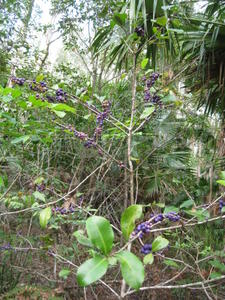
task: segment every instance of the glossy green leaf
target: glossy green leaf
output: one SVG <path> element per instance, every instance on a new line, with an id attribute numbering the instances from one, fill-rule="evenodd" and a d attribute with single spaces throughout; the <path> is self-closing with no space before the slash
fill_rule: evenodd
<path id="1" fill-rule="evenodd" d="M 224 213 L 225 213 L 225 206 L 223 207 L 222 208 L 221 212 Z"/>
<path id="2" fill-rule="evenodd" d="M 154 112 L 155 108 L 153 106 L 149 107 L 145 108 L 145 109 L 142 114 L 141 113 L 140 119 L 146 119 L 148 117 Z"/>
<path id="3" fill-rule="evenodd" d="M 42 229 L 46 228 L 47 225 L 51 217 L 52 212 L 50 207 L 46 207 L 48 208 L 43 209 L 40 213 L 39 219 L 41 228 L 44 228 Z"/>
<path id="4" fill-rule="evenodd" d="M 94 246 L 95 246 L 99 249 L 106 255 L 111 251 L 113 243 L 114 237 L 114 235 L 110 222 L 106 219 L 102 217 L 98 216 L 92 216 L 87 219 L 86 224 L 86 228 L 88 235 L 89 238 Z"/>
<path id="5" fill-rule="evenodd" d="M 85 245 L 83 246 L 93 247 L 93 245 L 90 240 L 91 239 L 89 239 L 85 236 L 84 235 L 82 230 L 77 230 L 79 231 L 75 231 L 73 234 L 73 235 L 77 240 L 80 244 Z"/>
<path id="6" fill-rule="evenodd" d="M 161 236 L 159 236 L 153 241 L 152 246 L 152 252 L 156 252 L 159 251 L 164 248 L 168 246 L 169 242 L 169 241 Z"/>
<path id="7" fill-rule="evenodd" d="M 124 251 L 120 252 L 116 255 L 120 263 L 122 275 L 125 281 L 130 287 L 135 289 L 138 290 L 141 286 L 144 280 L 144 268 L 143 264 L 137 256 L 132 253 L 128 251 Z"/>
<path id="8" fill-rule="evenodd" d="M 67 114 L 63 111 L 59 111 L 53 110 L 53 111 L 58 117 L 62 118 Z"/>
<path id="9" fill-rule="evenodd" d="M 220 184 L 221 185 L 225 186 L 225 180 L 217 180 L 216 182 Z"/>
<path id="10" fill-rule="evenodd" d="M 77 281 L 79 285 L 83 287 L 89 285 L 94 282 L 101 278 L 106 272 L 108 267 L 108 263 L 107 258 L 101 256 L 97 256 L 93 258 L 86 261 L 78 268 L 77 275 Z"/>
<path id="11" fill-rule="evenodd" d="M 149 253 L 149 254 L 145 256 L 143 261 L 145 265 L 149 264 L 153 264 L 154 260 L 154 257 L 152 253 Z"/>
<path id="12" fill-rule="evenodd" d="M 142 215 L 142 206 L 140 205 L 133 205 L 129 207 L 123 212 L 121 219 L 121 227 L 123 235 L 124 236 L 126 240 L 128 240 L 135 227 L 135 221 L 141 217 Z"/>
<path id="13" fill-rule="evenodd" d="M 63 111 L 75 113 L 76 112 L 75 108 L 71 107 L 66 104 L 50 104 L 49 107 L 54 111 Z"/>
<path id="14" fill-rule="evenodd" d="M 141 68 L 144 69 L 145 69 L 146 65 L 147 66 L 149 60 L 150 59 L 146 58 L 142 60 L 141 64 Z"/>

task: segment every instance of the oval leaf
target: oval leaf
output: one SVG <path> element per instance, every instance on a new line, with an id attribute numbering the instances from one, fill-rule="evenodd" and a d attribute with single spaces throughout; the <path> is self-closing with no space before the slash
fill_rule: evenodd
<path id="1" fill-rule="evenodd" d="M 119 253 L 118 252 L 117 257 L 120 263 L 122 275 L 126 283 L 131 287 L 137 290 L 140 288 L 144 280 L 144 267 L 142 263 L 138 257 L 128 251 L 123 251 Z"/>
<path id="2" fill-rule="evenodd" d="M 185 201 L 180 205 L 180 208 L 188 208 L 194 206 L 192 205 L 196 205 L 195 204 L 194 200 L 190 199 Z"/>
<path id="3" fill-rule="evenodd" d="M 52 212 L 50 207 L 48 207 L 44 209 L 40 212 L 39 222 L 40 220 L 40 225 L 43 229 L 46 228 L 47 225 L 49 220 L 50 220 Z"/>
<path id="4" fill-rule="evenodd" d="M 155 108 L 153 106 L 149 107 L 145 108 L 145 109 L 142 114 L 141 113 L 140 119 L 144 119 L 148 117 L 154 112 Z"/>
<path id="5" fill-rule="evenodd" d="M 123 235 L 124 236 L 126 240 L 128 240 L 130 235 L 133 231 L 135 227 L 135 221 L 141 217 L 142 213 L 142 206 L 140 205 L 133 205 L 129 207 L 123 212 L 121 219 L 121 227 Z"/>
<path id="6" fill-rule="evenodd" d="M 145 265 L 148 264 L 153 264 L 154 260 L 154 257 L 152 253 L 149 254 L 145 256 L 143 261 Z"/>
<path id="7" fill-rule="evenodd" d="M 111 226 L 109 222 L 109 221 L 102 217 L 98 216 L 92 216 L 87 219 L 86 223 L 86 227 L 89 239 L 91 240 L 92 244 L 102 251 L 106 256 L 110 251 L 111 251 L 113 243 L 114 238 L 114 234 Z"/>
<path id="8" fill-rule="evenodd" d="M 108 267 L 108 262 L 106 258 L 105 257 L 97 256 L 93 258 L 86 261 L 78 268 L 77 275 L 77 281 L 79 285 L 83 287 L 88 285 L 96 281 L 102 277 L 106 272 Z"/>
<path id="9" fill-rule="evenodd" d="M 146 65 L 147 66 L 149 60 L 150 59 L 146 58 L 142 60 L 141 64 L 141 68 L 144 69 L 145 69 Z"/>
<path id="10" fill-rule="evenodd" d="M 62 269 L 59 273 L 59 277 L 64 278 L 66 279 L 71 272 L 69 269 Z"/>
<path id="11" fill-rule="evenodd" d="M 85 246 L 92 247 L 93 247 L 93 245 L 89 239 L 83 235 L 83 234 L 82 230 L 78 230 L 79 231 L 75 231 L 73 234 L 74 237 L 76 237 L 77 241 L 81 244 Z"/>
<path id="12" fill-rule="evenodd" d="M 169 242 L 169 241 L 161 236 L 159 236 L 153 241 L 152 246 L 152 252 L 156 252 L 159 251 L 164 248 L 168 246 Z"/>

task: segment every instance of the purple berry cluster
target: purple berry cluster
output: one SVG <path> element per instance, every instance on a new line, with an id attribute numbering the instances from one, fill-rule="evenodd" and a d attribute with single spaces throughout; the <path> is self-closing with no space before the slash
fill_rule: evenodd
<path id="1" fill-rule="evenodd" d="M 142 26 L 139 26 L 135 28 L 134 32 L 137 33 L 138 36 L 143 37 L 144 37 L 145 34 L 144 29 Z"/>
<path id="2" fill-rule="evenodd" d="M 143 222 L 137 226 L 135 230 L 133 231 L 132 236 L 137 236 L 135 235 L 139 234 L 139 238 L 141 238 L 145 235 L 143 234 L 149 233 L 153 224 L 148 221 L 144 221 L 146 222 Z"/>
<path id="3" fill-rule="evenodd" d="M 161 213 L 156 215 L 152 214 L 150 216 L 150 220 L 140 223 L 133 232 L 132 235 L 132 237 L 138 235 L 139 238 L 143 238 L 144 235 L 150 232 L 152 227 L 156 224 L 161 222 L 166 219 L 167 219 L 172 222 L 176 222 L 180 220 L 180 215 L 175 212 L 168 212 L 170 213 L 162 214 Z"/>
<path id="4" fill-rule="evenodd" d="M 170 213 L 163 214 L 159 214 L 154 217 L 154 215 L 151 215 L 149 216 L 153 218 L 153 223 L 155 224 L 161 222 L 165 219 L 167 219 L 172 222 L 176 222 L 180 220 L 180 215 L 175 212 L 168 212 Z"/>
<path id="5" fill-rule="evenodd" d="M 14 84 L 20 85 L 18 86 L 23 86 L 25 82 L 25 78 L 18 78 L 14 76 L 13 77 L 12 75 L 11 80 Z"/>
<path id="6" fill-rule="evenodd" d="M 147 243 L 143 245 L 141 249 L 141 253 L 146 255 L 147 254 L 151 253 L 152 249 L 152 244 L 149 244 Z"/>
<path id="7" fill-rule="evenodd" d="M 73 204 L 70 204 L 70 207 L 67 209 L 63 207 L 58 207 L 58 206 L 54 208 L 53 206 L 52 211 L 52 212 L 58 214 L 64 215 L 73 213 L 75 212 L 75 208 Z"/>
<path id="8" fill-rule="evenodd" d="M 32 91 L 44 93 L 47 92 L 48 88 L 46 82 L 42 81 L 38 82 L 34 79 L 32 82 L 32 83 L 29 84 L 29 86 Z M 38 94 L 36 94 L 36 98 L 40 98 L 40 95 Z"/>
<path id="9" fill-rule="evenodd" d="M 165 215 L 165 216 L 168 220 L 172 222 L 176 222 L 180 220 L 180 215 L 175 212 L 170 212 L 166 214 Z"/>
<path id="10" fill-rule="evenodd" d="M 219 202 L 219 210 L 221 211 L 224 206 L 225 208 L 225 202 L 222 198 Z"/>
<path id="11" fill-rule="evenodd" d="M 0 251 L 11 250 L 13 249 L 10 243 L 8 243 L 8 244 L 0 246 Z"/>
<path id="12" fill-rule="evenodd" d="M 157 105 L 161 105 L 160 98 L 159 96 L 155 94 L 151 94 L 150 89 L 155 83 L 159 77 L 159 74 L 157 73 L 153 73 L 147 80 L 147 77 L 145 76 L 142 78 L 145 85 L 144 92 L 144 100 L 146 103 L 150 102 Z"/>
<path id="13" fill-rule="evenodd" d="M 97 126 L 94 133 L 93 138 L 95 141 L 97 137 L 101 136 L 103 127 L 103 123 L 106 118 L 107 118 L 110 113 L 111 103 L 108 101 L 104 101 L 102 104 L 103 112 L 100 112 L 97 116 L 96 124 Z"/>
<path id="14" fill-rule="evenodd" d="M 64 90 L 63 92 L 63 89 L 60 88 L 56 90 L 56 96 L 55 98 L 57 102 L 62 102 L 62 103 L 67 101 L 67 94 Z"/>
<path id="15" fill-rule="evenodd" d="M 41 184 L 37 185 L 36 186 L 36 190 L 40 192 L 43 192 L 46 188 L 44 183 Z"/>

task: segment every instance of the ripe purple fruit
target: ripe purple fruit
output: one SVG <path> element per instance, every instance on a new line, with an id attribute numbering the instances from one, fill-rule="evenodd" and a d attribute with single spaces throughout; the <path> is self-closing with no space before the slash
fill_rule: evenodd
<path id="1" fill-rule="evenodd" d="M 152 252 L 152 244 L 149 244 L 147 243 L 143 245 L 141 249 L 141 253 L 146 254 L 148 254 Z"/>

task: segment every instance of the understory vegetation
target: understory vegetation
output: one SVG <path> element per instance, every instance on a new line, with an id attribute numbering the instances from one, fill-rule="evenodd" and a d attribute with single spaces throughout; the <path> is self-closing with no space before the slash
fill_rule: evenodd
<path id="1" fill-rule="evenodd" d="M 225 1 L 133 0 L 65 0 L 8 0 L 0 2 L 0 299 L 147 299 L 225 299 L 225 124 Z"/>

